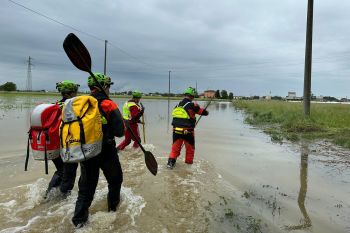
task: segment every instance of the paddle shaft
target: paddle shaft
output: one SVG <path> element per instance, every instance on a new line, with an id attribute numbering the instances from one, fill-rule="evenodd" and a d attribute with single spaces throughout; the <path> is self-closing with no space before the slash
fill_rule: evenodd
<path id="1" fill-rule="evenodd" d="M 207 109 L 211 102 L 213 98 L 211 98 L 209 102 L 204 109 L 204 111 Z M 201 114 L 200 116 L 196 122 L 195 125 L 196 126 L 200 120 L 202 116 Z"/>
<path id="2" fill-rule="evenodd" d="M 102 93 L 108 98 L 108 96 L 106 92 L 102 86 L 98 81 L 95 76 L 91 71 L 91 58 L 89 53 L 85 45 L 81 42 L 79 38 L 72 33 L 69 33 L 65 39 L 63 45 L 65 51 L 67 55 L 73 64 L 79 69 L 83 71 L 88 72 L 93 79 L 96 83 L 96 87 L 99 88 Z M 150 152 L 145 150 L 141 144 L 140 140 L 136 137 L 134 133 L 131 129 L 128 121 L 123 121 L 126 128 L 130 133 L 132 137 L 137 143 L 143 152 L 145 156 L 145 162 L 147 167 L 152 174 L 155 175 L 157 174 L 158 166 L 157 162 L 154 157 L 154 155 Z"/>
<path id="3" fill-rule="evenodd" d="M 205 111 L 207 109 L 211 102 L 213 98 L 211 98 L 211 99 L 204 109 Z M 202 116 L 201 114 L 200 116 L 197 121 L 196 120 L 195 126 L 195 128 L 201 118 Z M 184 145 L 184 143 L 183 145 L 182 143 L 180 151 L 183 147 Z"/>
<path id="4" fill-rule="evenodd" d="M 143 125 L 142 123 L 143 131 L 143 139 L 144 143 L 146 143 L 145 130 L 145 122 L 144 115 L 142 115 L 142 119 Z"/>
<path id="5" fill-rule="evenodd" d="M 102 86 L 98 81 L 95 76 L 92 72 L 89 66 L 85 63 L 84 64 L 86 67 L 87 71 L 94 80 L 98 87 L 107 98 L 109 98 L 109 97 L 106 92 Z M 130 127 L 128 123 L 124 121 L 124 123 L 127 129 L 130 132 L 132 136 L 138 144 L 143 152 L 146 153 L 145 150 L 133 132 Z M 74 46 L 74 48 L 76 53 L 83 62 L 84 60 L 84 59 L 81 55 L 78 49 Z"/>

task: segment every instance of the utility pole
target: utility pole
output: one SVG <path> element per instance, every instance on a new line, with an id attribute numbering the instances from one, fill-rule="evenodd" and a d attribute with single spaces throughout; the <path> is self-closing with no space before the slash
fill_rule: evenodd
<path id="1" fill-rule="evenodd" d="M 169 69 L 168 84 L 168 128 L 169 130 L 170 118 L 170 75 L 171 71 Z"/>
<path id="2" fill-rule="evenodd" d="M 170 98 L 170 75 L 171 71 L 169 71 L 168 85 L 168 95 Z M 169 99 L 169 98 L 168 97 L 168 99 Z"/>
<path id="3" fill-rule="evenodd" d="M 106 63 L 107 49 L 107 42 L 109 41 L 105 40 L 105 47 L 104 62 L 104 75 L 106 75 Z"/>
<path id="4" fill-rule="evenodd" d="M 196 80 L 196 87 L 195 85 L 196 94 L 198 95 L 197 82 Z"/>
<path id="5" fill-rule="evenodd" d="M 308 0 L 307 21 L 306 39 L 305 58 L 304 80 L 304 99 L 303 97 L 304 105 L 304 116 L 309 117 L 310 115 L 310 111 L 311 91 L 311 87 L 312 55 L 312 42 L 313 20 L 313 0 Z"/>
<path id="6" fill-rule="evenodd" d="M 29 55 L 28 62 L 27 76 L 26 85 L 26 91 L 30 91 L 28 92 L 32 91 L 32 82 L 31 67 L 32 65 L 31 58 Z"/>

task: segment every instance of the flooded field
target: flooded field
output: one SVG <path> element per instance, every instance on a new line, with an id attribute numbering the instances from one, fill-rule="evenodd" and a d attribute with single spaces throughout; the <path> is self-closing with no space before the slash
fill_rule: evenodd
<path id="1" fill-rule="evenodd" d="M 195 232 L 292 232 L 337 233 L 350 232 L 350 157 L 349 152 L 322 141 L 314 143 L 301 142 L 297 144 L 286 143 L 280 144 L 272 143 L 268 136 L 244 123 L 244 117 L 241 112 L 234 109 L 231 103 L 212 103 L 208 108 L 210 115 L 201 119 L 196 132 L 196 151 L 194 165 L 186 165 L 182 154 L 174 170 L 169 170 L 165 167 L 171 143 L 171 130 L 168 125 L 167 100 L 144 100 L 146 125 L 146 139 L 145 148 L 152 151 L 158 161 L 159 169 L 157 176 L 152 176 L 145 166 L 142 152 L 129 148 L 119 154 L 124 174 L 121 205 L 116 213 L 108 213 L 106 204 L 107 184 L 102 173 L 92 206 L 88 225 L 80 229 L 74 229 L 71 220 L 77 195 L 77 184 L 68 199 L 62 199 L 57 191 L 52 193 L 46 201 L 43 198 L 48 182 L 54 171 L 54 165 L 50 162 L 49 175 L 44 175 L 44 163 L 30 159 L 28 172 L 24 171 L 28 124 L 28 116 L 32 107 L 38 103 L 55 101 L 57 97 L 34 97 L 10 95 L 0 95 L 0 175 L 3 179 L 0 183 L 0 232 Z M 114 99 L 121 106 L 125 100 Z M 171 108 L 178 102 L 171 101 Z"/>

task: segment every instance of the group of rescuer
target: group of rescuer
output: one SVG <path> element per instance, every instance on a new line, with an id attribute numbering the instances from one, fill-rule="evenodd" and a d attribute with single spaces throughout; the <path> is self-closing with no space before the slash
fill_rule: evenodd
<path id="1" fill-rule="evenodd" d="M 107 201 L 108 211 L 116 211 L 120 201 L 120 192 L 123 179 L 123 172 L 119 161 L 118 152 L 123 150 L 133 141 L 132 147 L 136 149 L 139 147 L 140 139 L 138 124 L 145 124 L 141 121 L 145 108 L 140 101 L 142 97 L 142 93 L 138 91 L 132 92 L 132 98 L 123 105 L 121 114 L 117 104 L 108 98 L 110 88 L 113 83 L 110 77 L 100 73 L 94 73 L 95 79 L 90 76 L 87 81 L 91 96 L 98 101 L 98 107 L 101 116 L 103 137 L 102 148 L 101 152 L 96 156 L 85 161 L 80 162 L 81 174 L 78 184 L 79 191 L 72 220 L 73 224 L 77 227 L 81 227 L 85 225 L 88 219 L 89 209 L 93 199 L 98 181 L 100 168 L 102 170 L 108 183 L 108 192 Z M 195 148 L 195 136 L 196 114 L 207 116 L 209 112 L 192 101 L 196 95 L 196 90 L 190 87 L 184 91 L 184 99 L 179 102 L 172 112 L 173 137 L 171 150 L 167 164 L 167 168 L 173 169 L 184 145 L 186 149 L 185 164 L 193 164 Z M 59 187 L 61 193 L 65 195 L 69 194 L 74 185 L 78 163 L 63 163 L 60 157 L 53 160 L 56 170 L 49 184 L 45 198 L 53 187 Z M 65 80 L 56 84 L 56 87 L 62 96 L 62 100 L 58 101 L 57 104 L 62 106 L 66 100 L 73 98 L 77 95 L 79 85 L 69 80 Z M 124 139 L 117 147 L 114 138 L 124 136 Z"/>

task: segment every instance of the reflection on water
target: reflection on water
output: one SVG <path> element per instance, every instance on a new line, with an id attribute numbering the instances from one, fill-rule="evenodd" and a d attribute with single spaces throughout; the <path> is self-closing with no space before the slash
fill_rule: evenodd
<path id="1" fill-rule="evenodd" d="M 216 112 L 220 112 L 220 111 L 224 112 L 225 111 L 229 108 L 232 108 L 232 102 L 215 102 L 215 108 Z M 207 101 L 206 100 L 205 107 L 208 102 L 209 101 Z"/>
<path id="2" fill-rule="evenodd" d="M 303 216 L 303 219 L 301 220 L 301 224 L 297 225 L 287 226 L 286 229 L 289 230 L 297 230 L 304 229 L 308 228 L 312 226 L 311 220 L 307 212 L 305 205 L 305 200 L 307 191 L 308 173 L 308 159 L 309 149 L 307 145 L 303 144 L 301 150 L 300 171 L 300 188 L 298 198 L 298 205 L 301 212 Z"/>
<path id="3" fill-rule="evenodd" d="M 30 117 L 31 113 L 34 108 L 34 107 L 31 103 L 31 98 L 26 98 L 25 103 L 24 102 L 25 106 L 27 106 L 25 115 L 26 123 L 27 128 L 29 129 L 30 125 Z"/>
<path id="4" fill-rule="evenodd" d="M 227 106 L 228 108 L 228 103 L 220 103 L 219 107 L 220 105 L 220 110 L 224 110 L 222 111 L 226 110 Z"/>

